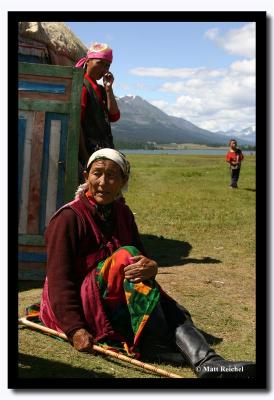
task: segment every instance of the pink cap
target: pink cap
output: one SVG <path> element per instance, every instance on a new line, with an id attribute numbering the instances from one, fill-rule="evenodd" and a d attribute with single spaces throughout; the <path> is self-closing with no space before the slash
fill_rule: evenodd
<path id="1" fill-rule="evenodd" d="M 82 58 L 76 63 L 75 67 L 81 68 L 85 63 L 88 59 L 93 59 L 91 58 L 99 59 L 103 59 L 110 62 L 111 63 L 113 59 L 112 49 L 106 44 L 104 43 L 93 43 L 87 53 L 87 57 Z"/>

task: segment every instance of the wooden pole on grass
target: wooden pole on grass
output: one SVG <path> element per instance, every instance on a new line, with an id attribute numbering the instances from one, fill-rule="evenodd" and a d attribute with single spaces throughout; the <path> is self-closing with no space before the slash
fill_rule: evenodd
<path id="1" fill-rule="evenodd" d="M 153 366 L 147 363 L 142 362 L 138 360 L 131 358 L 119 353 L 110 350 L 94 344 L 93 347 L 95 351 L 102 354 L 119 359 L 120 360 L 131 364 L 151 372 L 170 378 L 183 378 L 176 374 L 168 372 L 162 369 Z M 18 320 L 19 324 L 24 325 L 30 328 L 41 331 L 45 333 L 57 336 L 67 341 L 69 340 L 66 335 L 55 330 L 49 328 L 45 326 L 30 321 L 25 317 L 23 317 Z"/>

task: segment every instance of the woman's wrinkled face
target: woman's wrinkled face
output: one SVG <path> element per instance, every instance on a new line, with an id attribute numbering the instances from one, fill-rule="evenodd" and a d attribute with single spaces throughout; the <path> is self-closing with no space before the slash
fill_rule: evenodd
<path id="1" fill-rule="evenodd" d="M 84 175 L 87 182 L 89 186 L 89 190 L 98 205 L 106 205 L 112 203 L 117 197 L 127 180 L 124 176 L 120 167 L 120 166 L 111 160 L 101 159 L 93 162 L 91 167 L 89 173 L 85 172 Z"/>

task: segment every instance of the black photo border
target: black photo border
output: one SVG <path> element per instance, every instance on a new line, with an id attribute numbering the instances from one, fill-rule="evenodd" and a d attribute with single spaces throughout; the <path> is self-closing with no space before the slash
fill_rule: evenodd
<path id="1" fill-rule="evenodd" d="M 251 390 L 254 394 L 254 389 L 267 389 L 269 378 L 269 360 L 267 360 L 268 328 L 267 322 L 268 306 L 268 274 L 266 214 L 268 206 L 266 199 L 268 145 L 269 140 L 268 133 L 269 125 L 267 107 L 268 103 L 267 80 L 269 72 L 267 56 L 269 21 L 266 12 L 261 11 L 134 11 L 14 11 L 9 11 L 7 15 L 8 21 L 8 173 L 8 193 L 9 201 L 8 218 L 9 222 L 8 233 L 8 382 L 8 388 L 13 389 L 17 392 L 27 389 L 37 392 L 47 389 L 60 389 L 71 394 L 71 389 L 106 391 L 115 389 L 122 391 L 134 389 L 143 390 L 192 390 Z M 260 138 L 256 144 L 256 202 L 260 201 L 260 207 L 257 206 L 256 227 L 257 237 L 260 236 L 260 250 L 256 257 L 257 262 L 256 289 L 257 296 L 256 303 L 256 348 L 257 378 L 248 380 L 242 379 L 233 380 L 225 379 L 214 380 L 190 379 L 172 379 L 168 378 L 160 379 L 58 379 L 27 379 L 19 378 L 18 371 L 18 306 L 17 302 L 18 290 L 18 281 L 16 284 L 17 246 L 17 215 L 15 211 L 17 207 L 17 200 L 14 195 L 14 186 L 12 177 L 17 176 L 17 158 L 14 154 L 16 139 L 17 125 L 15 103 L 17 97 L 18 33 L 18 25 L 20 21 L 107 22 L 209 22 L 256 22 L 256 131 L 260 133 Z"/>

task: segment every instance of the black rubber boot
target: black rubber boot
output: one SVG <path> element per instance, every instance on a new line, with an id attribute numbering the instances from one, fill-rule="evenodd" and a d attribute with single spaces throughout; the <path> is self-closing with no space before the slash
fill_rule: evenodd
<path id="1" fill-rule="evenodd" d="M 147 323 L 143 333 L 139 348 L 143 361 L 151 362 L 172 364 L 178 366 L 186 366 L 188 362 L 187 361 L 174 343 L 174 333 L 168 325 L 162 308 L 160 303 L 158 303 L 154 310 L 152 315 Z"/>
<path id="2" fill-rule="evenodd" d="M 255 378 L 256 374 L 256 364 L 252 362 L 240 361 L 229 361 L 216 354 L 214 350 L 210 348 L 204 337 L 196 328 L 193 324 L 188 322 L 176 328 L 175 337 L 176 344 L 184 356 L 188 361 L 194 371 L 199 378 L 251 378 Z"/>

